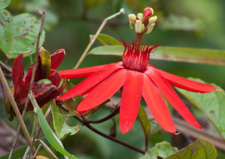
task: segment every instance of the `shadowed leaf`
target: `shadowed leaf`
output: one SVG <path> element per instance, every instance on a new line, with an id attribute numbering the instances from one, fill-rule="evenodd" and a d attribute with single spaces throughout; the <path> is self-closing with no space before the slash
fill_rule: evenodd
<path id="1" fill-rule="evenodd" d="M 138 114 L 138 117 L 141 123 L 143 129 L 146 136 L 149 136 L 150 132 L 150 124 L 147 117 L 146 113 L 143 107 L 141 106 L 140 106 Z"/>
<path id="2" fill-rule="evenodd" d="M 194 143 L 177 152 L 170 156 L 165 159 L 215 159 L 217 155 L 217 152 L 214 146 L 209 142 L 205 140 L 199 139 L 201 140 L 198 140 Z"/>

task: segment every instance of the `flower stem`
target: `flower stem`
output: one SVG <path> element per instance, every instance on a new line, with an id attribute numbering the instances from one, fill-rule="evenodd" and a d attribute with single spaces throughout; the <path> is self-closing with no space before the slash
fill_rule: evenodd
<path id="1" fill-rule="evenodd" d="M 85 58 L 92 45 L 93 45 L 98 36 L 108 21 L 112 19 L 121 14 L 124 14 L 124 10 L 122 7 L 119 12 L 112 15 L 103 20 L 103 21 L 96 33 L 93 38 L 91 38 L 89 43 L 82 55 L 77 63 L 74 68 L 75 68 L 75 69 L 79 67 L 82 62 Z"/>
<path id="2" fill-rule="evenodd" d="M 96 129 L 89 124 L 84 125 L 86 126 L 91 130 L 96 133 L 104 137 L 120 144 L 131 149 L 140 153 L 145 154 L 145 151 L 133 146 L 122 141 L 117 139 L 102 132 Z"/>
<path id="3" fill-rule="evenodd" d="M 96 123 L 94 124 L 99 123 L 101 123 L 110 119 L 119 113 L 119 107 L 117 107 L 112 113 L 105 117 L 99 120 L 92 121 L 92 120 L 87 121 L 88 124 L 93 123 L 93 124 Z"/>

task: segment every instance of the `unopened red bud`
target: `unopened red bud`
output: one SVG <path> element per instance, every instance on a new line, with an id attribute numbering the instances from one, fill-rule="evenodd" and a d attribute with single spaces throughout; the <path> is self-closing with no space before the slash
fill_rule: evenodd
<path id="1" fill-rule="evenodd" d="M 148 7 L 149 8 L 145 8 L 144 11 L 144 15 L 145 17 L 150 16 L 154 14 L 154 10 L 153 9 Z"/>

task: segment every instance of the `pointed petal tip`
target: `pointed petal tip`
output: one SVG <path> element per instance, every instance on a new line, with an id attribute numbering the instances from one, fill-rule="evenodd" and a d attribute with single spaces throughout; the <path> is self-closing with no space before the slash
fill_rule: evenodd
<path id="1" fill-rule="evenodd" d="M 197 126 L 196 127 L 196 128 L 201 129 L 203 128 L 201 127 L 203 126 L 199 125 Z"/>
<path id="2" fill-rule="evenodd" d="M 121 128 L 121 131 L 123 135 L 128 133 L 130 130 L 131 129 L 127 129 Z"/>
<path id="3" fill-rule="evenodd" d="M 120 123 L 120 129 L 123 135 L 124 134 L 125 134 L 129 132 L 132 128 L 133 127 L 133 123 L 127 121 L 123 123 Z"/>
<path id="4" fill-rule="evenodd" d="M 59 97 L 55 99 L 57 100 L 55 101 L 60 101 L 62 99 Z"/>
<path id="5" fill-rule="evenodd" d="M 176 131 L 171 134 L 175 135 L 179 135 L 181 132 L 176 132 Z"/>

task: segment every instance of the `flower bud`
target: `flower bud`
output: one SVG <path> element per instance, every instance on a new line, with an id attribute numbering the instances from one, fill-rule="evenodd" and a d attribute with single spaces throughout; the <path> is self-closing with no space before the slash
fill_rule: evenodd
<path id="1" fill-rule="evenodd" d="M 154 23 L 150 25 L 147 30 L 146 33 L 147 34 L 151 33 L 155 25 L 155 23 Z"/>
<path id="2" fill-rule="evenodd" d="M 154 14 L 154 10 L 151 8 L 148 7 L 144 9 L 144 13 L 145 17 L 150 16 Z"/>
<path id="3" fill-rule="evenodd" d="M 157 18 L 157 16 L 152 16 L 154 17 L 149 18 L 149 24 L 152 24 L 156 22 Z"/>
<path id="4" fill-rule="evenodd" d="M 134 22 L 136 20 L 136 16 L 133 14 L 129 14 L 128 17 L 129 21 Z"/>
<path id="5" fill-rule="evenodd" d="M 142 20 L 144 15 L 142 14 L 144 13 L 138 13 L 137 16 L 139 19 L 140 20 Z"/>
<path id="6" fill-rule="evenodd" d="M 141 33 L 142 31 L 142 26 L 143 28 L 141 20 L 136 20 L 135 25 L 135 29 L 136 33 Z"/>

